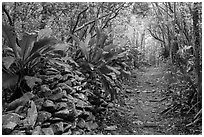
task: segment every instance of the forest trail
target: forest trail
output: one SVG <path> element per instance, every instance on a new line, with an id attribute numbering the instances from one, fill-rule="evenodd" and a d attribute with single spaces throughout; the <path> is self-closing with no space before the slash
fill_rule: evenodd
<path id="1" fill-rule="evenodd" d="M 165 89 L 166 88 L 166 84 L 163 78 L 164 74 L 164 71 L 162 67 L 151 67 L 145 69 L 144 72 L 140 72 L 138 73 L 136 78 L 135 79 L 136 84 L 134 84 L 133 89 L 134 87 L 137 91 L 132 93 L 137 95 L 133 96 L 135 97 L 130 97 L 130 104 L 132 103 L 136 103 L 132 111 L 134 111 L 138 117 L 138 119 L 134 122 L 132 123 L 136 123 L 139 129 L 139 134 L 148 135 L 167 134 L 163 132 L 163 127 L 165 126 L 160 114 L 163 111 L 165 103 L 161 103 L 166 101 L 166 97 L 163 96 L 162 93 Z"/>
<path id="2" fill-rule="evenodd" d="M 150 67 L 148 68 L 144 68 L 144 70 L 142 71 L 133 71 L 133 75 L 131 77 L 130 81 L 125 83 L 126 93 L 127 95 L 125 96 L 124 107 L 119 108 L 118 110 L 120 118 L 121 119 L 126 119 L 126 124 L 125 125 L 121 124 L 121 120 L 117 123 L 118 127 L 118 131 L 112 134 L 123 134 L 146 135 L 156 135 L 173 134 L 174 127 L 171 127 L 173 121 L 174 123 L 174 119 L 170 118 L 162 118 L 161 112 L 167 107 L 168 103 L 168 99 L 162 93 L 166 88 L 166 84 L 164 78 L 164 72 L 165 72 L 162 67 Z M 127 109 L 122 109 L 122 108 L 126 108 Z"/>

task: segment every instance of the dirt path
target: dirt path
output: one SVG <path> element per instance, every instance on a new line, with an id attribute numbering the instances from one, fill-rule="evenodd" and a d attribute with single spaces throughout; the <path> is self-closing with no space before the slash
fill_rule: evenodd
<path id="1" fill-rule="evenodd" d="M 125 100 L 125 104 L 126 104 L 130 111 L 129 119 L 132 124 L 133 135 L 134 134 L 147 135 L 172 134 L 167 132 L 166 130 L 166 126 L 168 125 L 168 121 L 163 119 L 162 119 L 160 114 L 164 109 L 166 105 L 166 99 L 163 95 L 162 97 L 162 92 L 166 87 L 165 81 L 163 79 L 163 72 L 162 68 L 158 68 L 150 67 L 152 68 L 147 68 L 142 72 L 133 72 L 134 74 L 132 77 L 131 81 L 126 85 L 126 92 L 129 93 L 127 99 Z"/>
<path id="2" fill-rule="evenodd" d="M 151 67 L 149 68 L 144 68 L 144 71 L 133 71 L 133 74 L 128 82 L 124 82 L 124 87 L 126 92 L 123 97 L 124 101 L 116 110 L 114 114 L 112 110 L 108 116 L 109 118 L 105 120 L 110 122 L 106 123 L 110 126 L 117 127 L 116 130 L 111 130 L 110 133 L 105 134 L 129 135 L 174 135 L 183 134 L 179 129 L 186 125 L 181 125 L 177 122 L 181 119 L 178 117 L 174 117 L 166 115 L 162 115 L 161 113 L 168 108 L 171 103 L 166 96 L 164 91 L 166 90 L 167 86 L 164 76 L 165 70 L 161 67 L 155 68 Z"/>

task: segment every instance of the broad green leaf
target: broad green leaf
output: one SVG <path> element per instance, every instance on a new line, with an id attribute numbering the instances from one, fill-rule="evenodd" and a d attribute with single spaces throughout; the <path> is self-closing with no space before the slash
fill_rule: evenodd
<path id="1" fill-rule="evenodd" d="M 96 25 L 95 29 L 96 27 L 96 44 L 99 45 L 100 35 L 101 37 L 101 31 L 98 25 Z"/>
<path id="2" fill-rule="evenodd" d="M 2 88 L 5 89 L 10 88 L 16 85 L 18 81 L 19 77 L 18 75 L 13 75 L 3 72 L 2 73 Z"/>
<path id="3" fill-rule="evenodd" d="M 65 57 L 67 53 L 66 51 L 67 51 L 70 46 L 70 44 L 60 43 L 53 46 L 53 49 L 54 47 L 53 53 L 56 54 L 60 55 L 61 57 Z"/>
<path id="4" fill-rule="evenodd" d="M 115 85 L 113 80 L 110 80 L 112 79 L 107 76 L 103 74 L 102 76 L 104 77 L 100 80 L 102 80 L 103 87 L 104 87 L 106 92 L 110 92 L 109 93 L 111 96 L 111 100 L 115 99 L 117 96 L 116 90 L 112 87 Z"/>
<path id="5" fill-rule="evenodd" d="M 49 38 L 52 33 L 52 30 L 49 28 L 45 28 L 47 29 L 43 29 L 38 32 L 38 33 L 37 41 L 41 40 L 39 39 Z"/>
<path id="6" fill-rule="evenodd" d="M 89 58 L 88 49 L 85 44 L 84 42 L 80 42 L 80 45 L 79 45 L 82 51 L 82 52 L 84 55 L 87 61 L 88 60 L 89 62 Z"/>
<path id="7" fill-rule="evenodd" d="M 115 48 L 116 47 L 118 46 L 114 44 L 110 44 L 112 45 L 108 45 L 103 48 L 104 50 L 104 51 L 108 52 Z"/>
<path id="8" fill-rule="evenodd" d="M 57 42 L 57 40 L 53 38 L 45 38 L 43 39 L 42 39 L 34 43 L 34 47 L 32 49 L 30 53 L 31 55 L 34 54 L 34 53 L 39 51 L 46 47 L 55 45 Z"/>
<path id="9" fill-rule="evenodd" d="M 95 48 L 95 53 L 93 57 L 92 58 L 92 62 L 96 63 L 101 59 L 103 51 L 101 48 Z"/>
<path id="10" fill-rule="evenodd" d="M 91 34 L 90 33 L 86 35 L 88 36 L 85 38 L 84 44 L 85 42 L 85 47 L 88 48 L 89 46 L 89 42 L 91 39 Z"/>
<path id="11" fill-rule="evenodd" d="M 100 39 L 98 45 L 100 48 L 104 48 L 105 45 L 104 44 L 106 40 L 108 37 L 105 33 L 101 33 Z"/>
<path id="12" fill-rule="evenodd" d="M 86 59 L 87 60 L 89 61 L 88 46 L 88 43 L 86 46 L 86 43 L 81 41 L 80 40 L 79 38 L 71 34 L 69 34 L 77 43 L 78 45 L 79 43 L 79 46 L 82 52 Z M 87 37 L 85 41 L 87 42 L 89 40 L 89 36 L 88 39 Z"/>
<path id="13" fill-rule="evenodd" d="M 70 44 L 64 43 L 59 43 L 53 46 L 55 50 L 62 50 L 66 51 L 70 46 Z"/>
<path id="14" fill-rule="evenodd" d="M 103 57 L 106 61 L 110 60 L 114 57 L 114 53 L 110 52 L 108 52 L 104 51 L 103 53 Z"/>
<path id="15" fill-rule="evenodd" d="M 13 49 L 14 53 L 17 58 L 19 57 L 19 54 L 17 50 L 16 40 L 16 36 L 17 37 L 15 32 L 15 28 L 6 24 L 2 24 L 2 30 L 3 38 L 4 36 L 7 40 L 8 38 L 9 47 Z"/>
<path id="16" fill-rule="evenodd" d="M 21 56 L 24 61 L 28 56 L 29 56 L 32 49 L 34 45 L 34 43 L 37 39 L 37 35 L 36 35 L 25 33 L 23 36 L 22 40 L 19 41 L 19 43 L 21 50 Z"/>
<path id="17" fill-rule="evenodd" d="M 15 57 L 7 56 L 8 57 L 3 57 L 2 60 L 3 64 L 7 70 L 8 69 L 10 68 L 8 67 L 12 66 L 10 65 L 14 63 L 15 59 Z"/>
<path id="18" fill-rule="evenodd" d="M 28 86 L 29 86 L 32 90 L 33 88 L 36 84 L 36 82 L 41 83 L 42 81 L 40 78 L 28 76 L 25 76 L 24 79 L 25 79 Z"/>

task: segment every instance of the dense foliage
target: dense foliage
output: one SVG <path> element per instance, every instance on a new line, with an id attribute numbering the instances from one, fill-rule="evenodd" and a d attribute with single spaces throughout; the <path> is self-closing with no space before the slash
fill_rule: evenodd
<path id="1" fill-rule="evenodd" d="M 107 108 L 113 105 L 111 103 L 122 104 L 124 93 L 122 83 L 127 80 L 131 75 L 132 70 L 139 69 L 144 66 L 160 66 L 166 62 L 166 79 L 168 86 L 165 93 L 171 101 L 171 105 L 161 113 L 165 114 L 176 113 L 180 116 L 184 116 L 187 127 L 200 125 L 202 120 L 202 55 L 201 51 L 202 44 L 201 40 L 202 36 L 202 8 L 200 3 L 173 3 L 169 2 L 159 3 L 154 3 L 98 2 L 84 2 L 80 3 L 70 2 L 57 3 L 39 2 L 12 2 L 14 3 L 4 2 L 2 6 L 2 65 L 3 109 L 5 112 L 12 110 L 19 115 L 25 112 L 25 103 L 30 102 L 27 116 L 23 124 L 26 129 L 26 134 L 35 134 L 31 129 L 37 129 L 36 125 L 41 126 L 44 121 L 39 121 L 37 112 L 47 111 L 54 114 L 52 118 L 64 118 L 61 114 L 61 108 L 70 109 L 73 113 L 66 114 L 68 121 L 79 123 L 79 127 L 86 123 L 82 128 L 86 127 L 90 131 L 97 128 L 95 120 L 91 115 L 102 116 Z M 60 109 L 50 106 L 50 101 L 62 105 Z M 5 128 L 3 134 L 14 134 L 11 129 Z M 59 101 L 68 103 L 64 106 Z M 88 118 L 88 117 L 92 117 L 90 125 Z M 52 134 L 63 134 L 57 131 Z M 38 105 L 39 99 L 43 107 Z M 191 118 L 185 119 L 191 113 Z M 76 128 L 72 125 L 69 130 Z M 29 116 L 33 118 L 34 120 L 29 120 Z M 22 108 L 17 107 L 20 104 Z M 66 125 L 70 125 L 67 121 Z"/>

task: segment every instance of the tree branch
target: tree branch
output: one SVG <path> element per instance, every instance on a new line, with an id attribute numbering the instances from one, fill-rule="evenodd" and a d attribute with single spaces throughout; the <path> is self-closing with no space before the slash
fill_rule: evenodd
<path id="1" fill-rule="evenodd" d="M 159 38 L 149 29 L 148 30 L 150 33 L 152 37 L 161 42 L 165 43 L 165 41 L 164 41 Z"/>
<path id="2" fill-rule="evenodd" d="M 14 26 L 14 23 L 13 23 L 11 18 L 8 12 L 5 7 L 5 4 L 3 4 L 2 7 L 3 12 L 5 13 L 8 19 L 10 25 L 13 26 Z"/>
<path id="3" fill-rule="evenodd" d="M 102 28 L 103 29 L 107 26 L 108 22 L 116 17 L 119 13 L 118 11 L 116 14 L 115 12 L 115 15 L 109 18 L 105 23 Z"/>
<path id="4" fill-rule="evenodd" d="M 90 8 L 88 7 L 82 11 L 78 14 L 76 23 L 75 24 L 74 28 L 73 28 L 71 33 L 73 34 L 74 33 L 77 26 L 78 25 L 81 14 L 82 14 L 88 10 Z"/>

